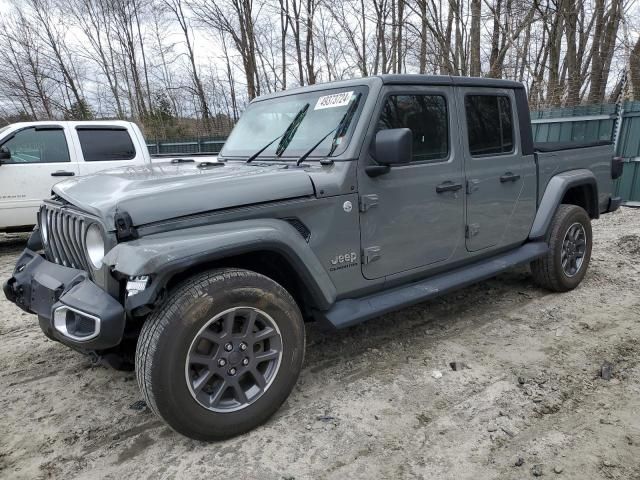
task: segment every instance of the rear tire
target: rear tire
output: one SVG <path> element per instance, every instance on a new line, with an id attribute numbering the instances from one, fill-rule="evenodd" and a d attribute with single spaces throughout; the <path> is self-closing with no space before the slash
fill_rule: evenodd
<path id="1" fill-rule="evenodd" d="M 592 231 L 590 219 L 586 211 L 580 206 L 561 204 L 555 214 L 546 237 L 550 249 L 547 254 L 531 263 L 531 269 L 535 283 L 544 288 L 557 292 L 565 292 L 576 288 L 581 282 L 585 275 L 589 265 L 592 247 Z"/>
<path id="2" fill-rule="evenodd" d="M 136 375 L 141 391 L 149 407 L 176 431 L 191 438 L 208 441 L 225 439 L 248 431 L 263 423 L 277 411 L 293 389 L 302 366 L 305 346 L 304 326 L 301 314 L 292 296 L 273 280 L 254 272 L 237 269 L 225 269 L 206 272 L 184 282 L 169 297 L 163 306 L 153 313 L 143 325 L 136 351 Z"/>

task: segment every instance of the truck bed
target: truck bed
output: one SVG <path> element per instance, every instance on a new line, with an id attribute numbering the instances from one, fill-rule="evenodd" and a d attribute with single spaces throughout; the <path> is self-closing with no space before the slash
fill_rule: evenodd
<path id="1" fill-rule="evenodd" d="M 611 161 L 614 155 L 613 143 L 609 141 L 599 141 L 597 142 L 558 142 L 538 143 L 534 144 L 535 155 L 539 173 L 538 184 L 538 202 L 540 202 L 550 179 L 555 175 L 571 170 L 585 169 L 593 172 L 599 186 L 606 186 L 611 184 Z M 598 196 L 600 211 L 607 207 L 610 198 L 613 192 L 601 187 Z"/>

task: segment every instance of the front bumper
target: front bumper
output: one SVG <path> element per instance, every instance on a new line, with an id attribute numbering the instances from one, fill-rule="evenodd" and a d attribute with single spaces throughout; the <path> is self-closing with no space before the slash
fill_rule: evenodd
<path id="1" fill-rule="evenodd" d="M 38 316 L 41 329 L 47 336 L 76 349 L 87 351 L 103 350 L 118 345 L 122 339 L 126 318 L 123 306 L 114 298 L 90 280 L 86 272 L 62 266 L 48 261 L 35 252 L 27 248 L 18 259 L 13 275 L 2 287 L 8 300 L 14 303 L 24 310 Z"/>

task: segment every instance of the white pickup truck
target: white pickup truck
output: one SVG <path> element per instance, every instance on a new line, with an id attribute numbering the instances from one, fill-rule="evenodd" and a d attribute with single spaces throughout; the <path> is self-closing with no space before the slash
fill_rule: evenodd
<path id="1" fill-rule="evenodd" d="M 136 124 L 125 121 L 44 121 L 12 124 L 0 129 L 0 232 L 29 231 L 36 222 L 36 213 L 43 199 L 49 196 L 53 185 L 67 177 L 85 175 L 113 167 L 135 166 L 159 162 L 169 162 L 171 158 L 150 155 L 141 131 Z M 208 160 L 198 155 L 199 162 Z"/>

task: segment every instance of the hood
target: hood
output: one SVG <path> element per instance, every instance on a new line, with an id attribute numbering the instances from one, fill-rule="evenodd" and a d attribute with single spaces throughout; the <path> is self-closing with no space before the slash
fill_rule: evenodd
<path id="1" fill-rule="evenodd" d="M 114 213 L 124 211 L 129 213 L 135 226 L 178 217 L 220 209 L 313 195 L 314 187 L 309 175 L 301 168 L 291 168 L 287 165 L 247 164 L 243 162 L 229 162 L 220 166 L 198 167 L 198 163 L 185 163 L 181 164 L 159 163 L 136 167 L 126 167 L 106 170 L 98 173 L 67 180 L 55 185 L 53 189 L 54 193 L 82 209 L 105 220 L 108 227 L 114 227 Z"/>

